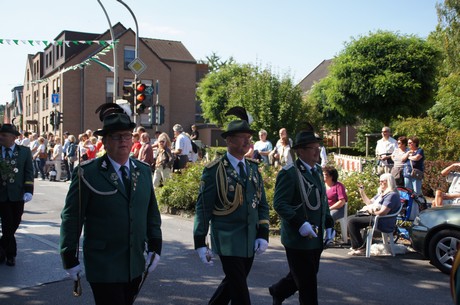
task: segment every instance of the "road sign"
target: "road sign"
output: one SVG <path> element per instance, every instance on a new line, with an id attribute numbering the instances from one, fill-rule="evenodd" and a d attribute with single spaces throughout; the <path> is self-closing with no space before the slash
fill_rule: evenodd
<path id="1" fill-rule="evenodd" d="M 152 95 L 154 92 L 153 86 L 149 86 L 145 89 L 145 93 L 148 95 Z"/>
<path id="2" fill-rule="evenodd" d="M 59 94 L 52 94 L 51 96 L 51 100 L 53 105 L 58 105 L 59 103 Z"/>
<path id="3" fill-rule="evenodd" d="M 146 65 L 139 59 L 141 58 L 135 58 L 128 66 L 129 68 L 134 74 L 139 75 L 146 70 Z"/>

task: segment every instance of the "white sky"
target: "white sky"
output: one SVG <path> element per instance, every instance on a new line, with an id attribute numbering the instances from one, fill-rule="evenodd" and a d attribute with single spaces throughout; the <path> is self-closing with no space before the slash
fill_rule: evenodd
<path id="1" fill-rule="evenodd" d="M 203 59 L 215 51 L 223 60 L 233 56 L 237 62 L 259 64 L 264 67 L 270 66 L 275 73 L 291 75 L 297 83 L 323 60 L 331 58 L 343 50 L 345 42 L 377 30 L 388 30 L 425 38 L 436 28 L 437 20 L 435 5 L 440 0 L 300 0 L 277 1 L 269 0 L 236 0 L 230 1 L 208 0 L 171 0 L 167 1 L 147 0 L 125 0 L 136 16 L 141 37 L 164 39 L 181 41 L 196 60 Z M 108 29 L 108 22 L 97 0 L 48 0 L 44 1 L 28 0 L 9 1 L 1 2 L 0 39 L 41 40 L 53 40 L 62 30 L 96 33 L 102 33 Z M 43 47 L 34 47 L 23 45 L 10 45 L 0 43 L 0 105 L 10 101 L 12 88 L 23 83 L 27 56 L 43 50 Z M 109 15 L 112 25 L 120 21 L 125 27 L 135 29 L 135 24 L 128 10 L 116 0 L 101 0 Z"/>

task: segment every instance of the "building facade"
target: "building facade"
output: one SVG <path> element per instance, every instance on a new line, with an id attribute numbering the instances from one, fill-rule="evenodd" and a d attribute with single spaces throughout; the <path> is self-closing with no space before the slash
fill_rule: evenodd
<path id="1" fill-rule="evenodd" d="M 41 52 L 27 57 L 22 104 L 22 129 L 43 134 L 51 131 L 61 136 L 65 130 L 76 136 L 88 129 L 95 130 L 103 126 L 95 112 L 99 105 L 106 102 L 112 102 L 123 97 L 123 86 L 128 86 L 135 80 L 135 76 L 128 66 L 136 56 L 136 34 L 130 29 L 126 29 L 122 24 L 118 23 L 112 27 L 117 41 L 114 45 L 117 54 L 116 63 L 118 67 L 117 90 L 114 98 L 114 63 L 113 46 L 109 43 L 111 39 L 110 31 L 100 34 L 63 31 L 55 39 L 55 43 L 51 43 Z M 137 57 L 144 63 L 146 68 L 137 78 L 147 85 L 159 84 L 159 92 L 149 98 L 159 102 L 165 109 L 164 125 L 156 126 L 149 123 L 149 110 L 132 118 L 140 125 L 144 125 L 151 135 L 156 129 L 171 134 L 173 125 L 179 123 L 186 128 L 195 122 L 196 61 L 181 42 L 146 38 L 139 38 Z M 59 112 L 62 122 L 52 125 L 52 120 L 57 121 Z"/>

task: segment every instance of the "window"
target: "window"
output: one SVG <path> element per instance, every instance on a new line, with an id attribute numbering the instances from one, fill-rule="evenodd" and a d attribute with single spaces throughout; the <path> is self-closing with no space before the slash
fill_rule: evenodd
<path id="1" fill-rule="evenodd" d="M 112 103 L 113 101 L 113 89 L 114 85 L 113 78 L 107 78 L 106 81 L 106 103 Z"/>
<path id="2" fill-rule="evenodd" d="M 129 70 L 128 64 L 129 65 L 135 58 L 135 48 L 130 46 L 125 46 L 124 49 L 124 68 L 125 70 Z"/>

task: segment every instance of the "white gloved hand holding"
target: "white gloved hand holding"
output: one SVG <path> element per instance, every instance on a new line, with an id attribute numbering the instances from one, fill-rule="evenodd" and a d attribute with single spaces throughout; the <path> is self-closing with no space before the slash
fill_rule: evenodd
<path id="1" fill-rule="evenodd" d="M 65 270 L 69 276 L 72 280 L 77 281 L 78 279 L 78 277 L 82 270 L 80 264 L 77 265 L 71 268 Z"/>
<path id="2" fill-rule="evenodd" d="M 317 236 L 317 235 L 314 231 L 310 223 L 306 221 L 299 229 L 299 232 L 301 236 L 305 237 L 316 238 Z"/>
<path id="3" fill-rule="evenodd" d="M 204 264 L 209 266 L 213 266 L 213 262 L 212 259 L 214 255 L 210 249 L 206 247 L 199 247 L 201 248 L 197 248 L 196 250 L 201 260 Z"/>
<path id="4" fill-rule="evenodd" d="M 32 194 L 27 192 L 28 193 L 24 193 L 23 198 L 23 199 L 25 203 L 32 200 L 33 195 Z"/>
<path id="5" fill-rule="evenodd" d="M 147 268 L 148 266 L 148 273 L 150 273 L 154 271 L 158 265 L 160 260 L 160 257 L 156 252 L 152 263 L 149 268 L 149 266 L 151 260 L 154 253 L 155 252 L 148 252 L 148 253 L 145 264 L 145 268 Z"/>
<path id="6" fill-rule="evenodd" d="M 257 238 L 255 241 L 255 243 L 254 250 L 257 255 L 261 254 L 266 251 L 268 247 L 268 241 L 262 238 Z"/>

